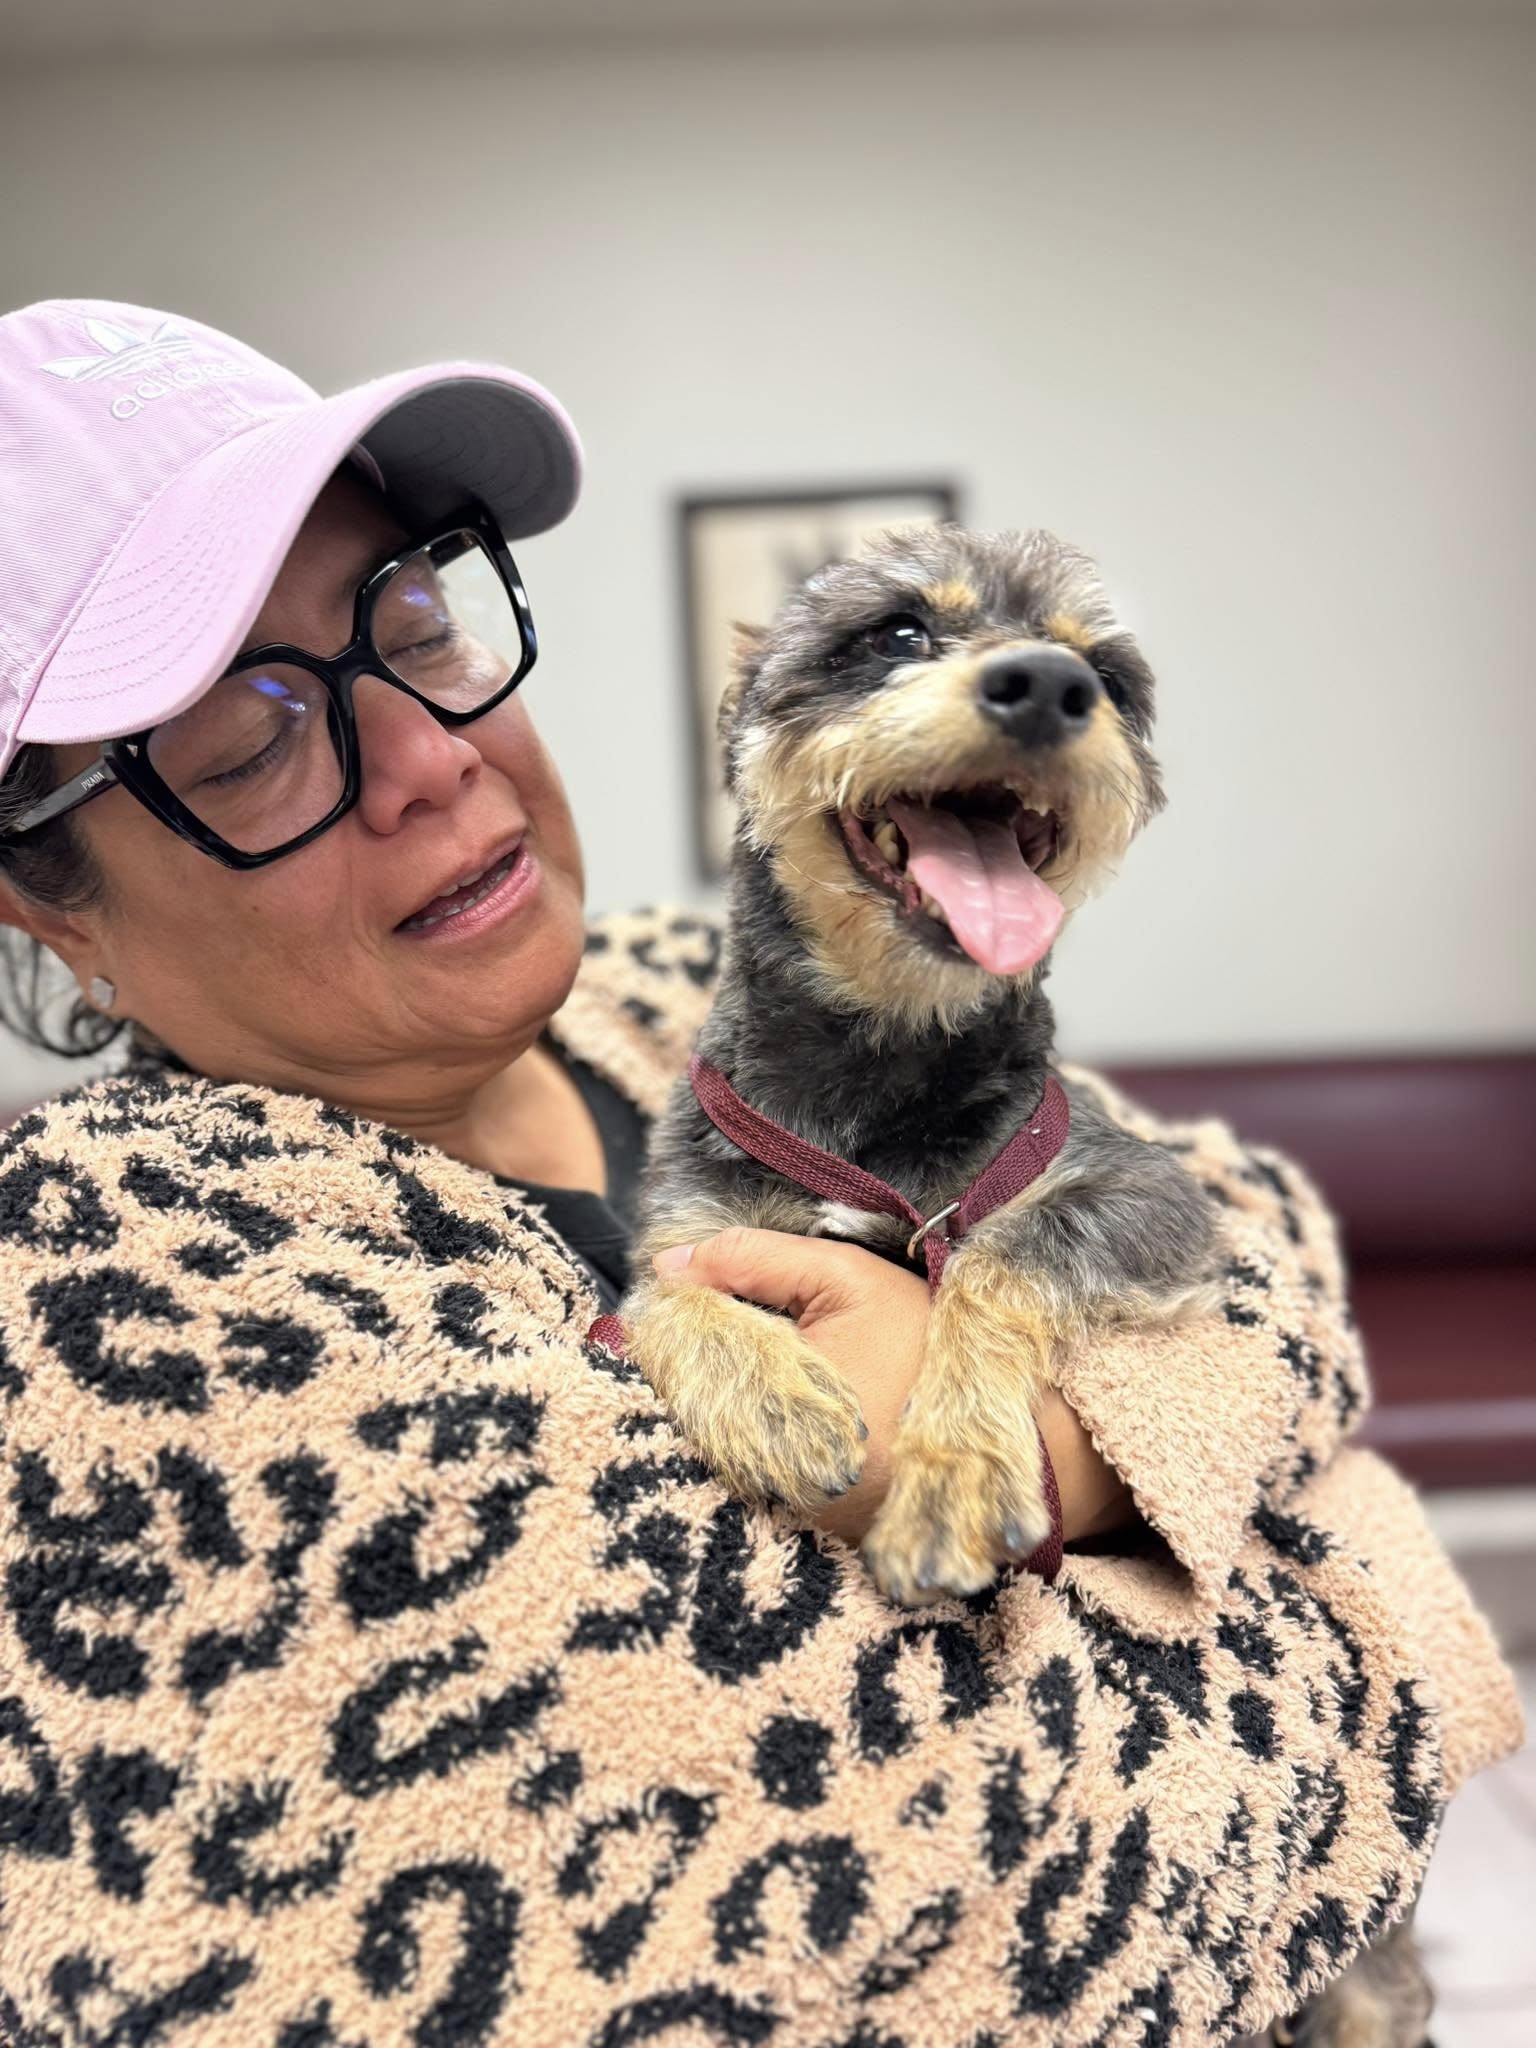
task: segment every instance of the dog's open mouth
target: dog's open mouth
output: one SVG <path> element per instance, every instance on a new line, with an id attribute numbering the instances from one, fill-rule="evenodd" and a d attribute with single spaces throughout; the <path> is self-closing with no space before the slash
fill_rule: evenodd
<path id="1" fill-rule="evenodd" d="M 1017 974 L 1035 965 L 1051 947 L 1063 922 L 1066 907 L 1040 874 L 1061 843 L 1061 824 L 1056 812 L 1031 809 L 1012 791 L 988 788 L 926 796 L 894 797 L 878 808 L 842 810 L 837 819 L 858 872 L 892 896 L 923 935 L 998 975 Z"/>

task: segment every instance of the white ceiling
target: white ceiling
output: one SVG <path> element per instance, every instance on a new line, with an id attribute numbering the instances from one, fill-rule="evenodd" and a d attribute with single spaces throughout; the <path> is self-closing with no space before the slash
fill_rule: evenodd
<path id="1" fill-rule="evenodd" d="M 179 0 L 0 0 L 0 47 L 8 64 L 20 59 L 327 46 L 361 52 L 393 47 L 450 46 L 490 41 L 643 40 L 669 38 L 927 31 L 934 34 L 1031 24 L 1163 22 L 1188 18 L 1239 23 L 1313 16 L 1380 22 L 1454 16 L 1536 16 L 1536 0 L 1277 0 L 425 0 Z"/>

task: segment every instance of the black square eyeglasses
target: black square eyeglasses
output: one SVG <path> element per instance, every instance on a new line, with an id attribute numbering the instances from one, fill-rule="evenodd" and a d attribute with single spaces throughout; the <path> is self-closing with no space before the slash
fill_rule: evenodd
<path id="1" fill-rule="evenodd" d="M 495 708 L 522 683 L 538 657 L 534 623 L 519 574 L 494 517 L 477 502 L 429 539 L 416 542 L 375 569 L 357 590 L 351 642 L 325 659 L 296 646 L 276 642 L 246 651 L 191 707 L 149 730 L 105 741 L 97 760 L 17 819 L 9 836 L 36 830 L 114 788 L 123 787 L 168 828 L 228 868 L 252 870 L 294 853 L 326 831 L 355 806 L 361 792 L 361 763 L 353 690 L 365 675 L 405 692 L 444 727 L 461 727 Z"/>

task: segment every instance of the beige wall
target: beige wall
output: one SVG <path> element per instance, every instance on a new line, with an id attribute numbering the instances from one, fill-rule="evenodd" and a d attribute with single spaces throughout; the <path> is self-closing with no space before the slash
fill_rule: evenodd
<path id="1" fill-rule="evenodd" d="M 692 892 L 671 500 L 681 489 L 952 473 L 979 524 L 1048 523 L 1098 552 L 1160 669 L 1171 810 L 1061 947 L 1055 987 L 1072 1049 L 1111 1055 L 1529 1041 L 1536 1028 L 1536 951 L 1531 940 L 1533 707 L 1527 600 L 1536 536 L 1531 477 L 1533 34 L 1516 26 L 1369 31 L 1315 26 L 1226 34 L 1208 28 L 724 49 L 198 61 L 12 72 L 0 87 L 0 299 L 79 291 L 177 307 L 236 329 L 326 386 L 432 354 L 497 354 L 545 378 L 572 406 L 590 449 L 589 495 L 569 527 L 522 550 L 546 648 L 531 699 L 569 774 L 599 906 Z"/>

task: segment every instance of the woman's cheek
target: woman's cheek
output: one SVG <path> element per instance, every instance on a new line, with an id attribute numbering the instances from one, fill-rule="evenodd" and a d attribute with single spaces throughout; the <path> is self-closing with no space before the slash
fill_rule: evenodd
<path id="1" fill-rule="evenodd" d="M 514 698 L 509 708 L 515 714 L 506 731 L 507 752 L 499 764 L 521 796 L 545 859 L 574 883 L 579 896 L 584 890 L 584 871 L 579 838 L 559 769 L 539 736 L 526 708 Z"/>

